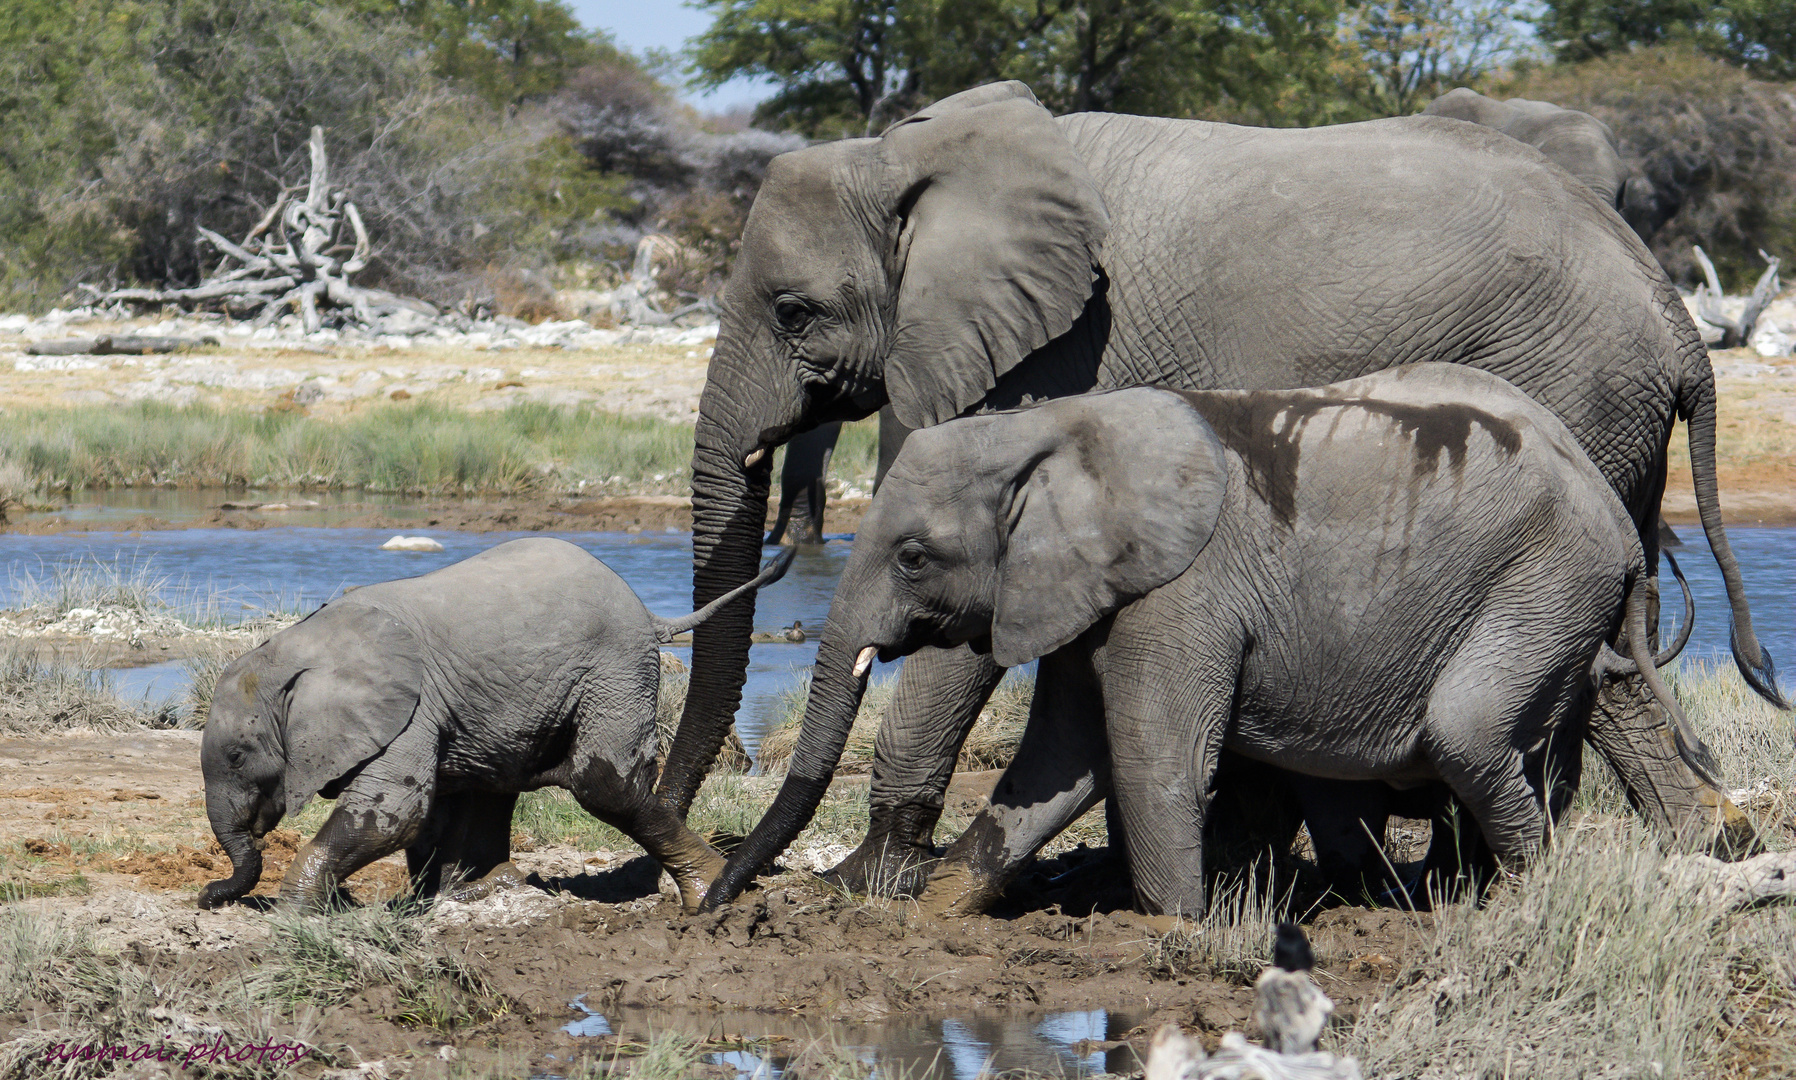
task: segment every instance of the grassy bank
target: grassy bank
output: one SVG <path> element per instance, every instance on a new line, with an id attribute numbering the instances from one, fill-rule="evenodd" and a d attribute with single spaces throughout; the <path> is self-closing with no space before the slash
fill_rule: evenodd
<path id="1" fill-rule="evenodd" d="M 0 430 L 0 497 L 96 488 L 166 486 L 193 488 L 325 488 L 441 495 L 512 495 L 596 487 L 599 491 L 686 490 L 693 446 L 693 426 L 654 418 L 526 402 L 476 413 L 426 401 L 380 402 L 344 416 L 314 417 L 295 411 L 228 410 L 205 404 L 175 406 L 147 401 L 128 406 L 10 409 Z M 871 420 L 848 426 L 836 455 L 833 475 L 851 480 L 870 479 L 876 462 L 877 422 Z"/>

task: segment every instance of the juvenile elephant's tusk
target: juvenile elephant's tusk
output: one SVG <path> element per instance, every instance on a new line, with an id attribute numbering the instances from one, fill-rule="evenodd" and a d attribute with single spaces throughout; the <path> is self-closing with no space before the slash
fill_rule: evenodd
<path id="1" fill-rule="evenodd" d="M 878 652 L 878 647 L 870 645 L 862 649 L 857 656 L 853 670 L 853 675 L 857 678 L 864 676 L 870 668 Z"/>
<path id="2" fill-rule="evenodd" d="M 746 455 L 743 461 L 743 466 L 745 469 L 754 467 L 766 454 L 765 448 L 758 448 Z"/>

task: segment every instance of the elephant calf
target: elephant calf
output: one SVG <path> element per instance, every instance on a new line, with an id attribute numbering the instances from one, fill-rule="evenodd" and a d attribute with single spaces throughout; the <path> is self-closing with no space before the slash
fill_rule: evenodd
<path id="1" fill-rule="evenodd" d="M 1020 748 L 987 807 L 952 846 L 921 897 L 927 908 L 957 915 L 981 910 L 1039 846 L 1111 791 L 1119 804 L 1138 905 L 1150 912 L 1196 914 L 1204 910 L 1203 829 L 1221 748 L 1307 776 L 1410 787 L 1443 780 L 1469 809 L 1497 856 L 1513 865 L 1531 856 L 1578 784 L 1582 739 L 1601 678 L 1641 671 L 1671 722 L 1673 786 L 1712 793 L 1709 818 L 1736 812 L 1719 794 L 1706 754 L 1645 653 L 1646 569 L 1636 530 L 1622 504 L 1558 418 L 1498 377 L 1461 365 L 1422 364 L 1313 389 L 1193 392 L 1138 388 L 1053 401 L 1028 410 L 958 419 L 911 435 L 862 525 L 824 629 L 797 755 L 774 805 L 713 885 L 706 906 L 728 900 L 806 824 L 837 761 L 873 660 L 967 642 L 1007 667 L 1040 657 L 1034 705 Z M 1641 775 L 1662 748 L 1622 747 L 1621 774 Z M 1625 618 L 1631 661 L 1607 649 Z"/>
<path id="2" fill-rule="evenodd" d="M 517 875 L 508 860 L 511 817 L 518 793 L 550 785 L 566 787 L 589 813 L 633 837 L 674 876 L 687 909 L 695 908 L 723 860 L 655 799 L 659 644 L 698 625 L 731 599 L 780 578 L 792 559 L 788 549 L 742 588 L 674 621 L 653 616 L 615 572 L 583 550 L 559 539 L 518 539 L 426 575 L 368 586 L 330 603 L 234 662 L 219 676 L 201 748 L 208 818 L 232 863 L 232 876 L 204 887 L 199 906 L 210 909 L 245 895 L 261 879 L 260 837 L 318 793 L 338 803 L 314 839 L 300 850 L 281 885 L 281 901 L 316 907 L 330 900 L 344 878 L 373 861 L 405 847 L 414 891 L 427 896 L 453 880 L 490 882 Z"/>

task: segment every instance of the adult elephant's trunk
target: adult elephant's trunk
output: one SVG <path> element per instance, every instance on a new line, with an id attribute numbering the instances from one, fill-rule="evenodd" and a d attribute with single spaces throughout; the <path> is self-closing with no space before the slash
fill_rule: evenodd
<path id="1" fill-rule="evenodd" d="M 219 814 L 209 814 L 215 835 L 231 860 L 233 872 L 229 878 L 208 883 L 200 892 L 198 903 L 201 909 L 211 910 L 241 898 L 259 884 L 263 867 L 262 853 L 251 834 L 250 822 L 254 811 L 239 814 L 227 809 Z"/>
<path id="2" fill-rule="evenodd" d="M 721 339 L 702 399 L 693 460 L 693 602 L 696 609 L 751 579 L 759 569 L 771 474 L 772 447 L 761 443 L 762 434 L 776 427 L 755 414 L 764 411 L 764 392 L 733 376 L 733 350 Z M 666 758 L 658 790 L 658 799 L 684 821 L 699 787 L 726 738 L 740 702 L 746 673 L 755 605 L 753 592 L 725 607 L 694 632 L 691 682 L 679 726 Z M 751 465 L 744 462 L 755 450 L 763 450 Z"/>
<path id="3" fill-rule="evenodd" d="M 735 899 L 754 875 L 780 855 L 811 821 L 837 767 L 866 689 L 866 663 L 857 663 L 857 656 L 827 629 L 816 661 L 798 743 L 793 754 L 787 776 L 770 808 L 750 835 L 729 858 L 727 865 L 707 892 L 705 910 Z"/>

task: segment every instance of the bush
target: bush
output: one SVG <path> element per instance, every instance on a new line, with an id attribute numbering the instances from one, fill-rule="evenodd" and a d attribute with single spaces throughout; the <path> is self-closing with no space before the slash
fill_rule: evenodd
<path id="1" fill-rule="evenodd" d="M 1668 46 L 1528 71 L 1501 89 L 1500 94 L 1546 100 L 1593 114 L 1613 128 L 1625 159 L 1640 168 L 1662 196 L 1674 200 L 1679 208 L 1651 242 L 1654 253 L 1677 281 L 1692 287 L 1701 280 L 1690 246 L 1699 243 L 1712 258 L 1729 291 L 1747 291 L 1765 267 L 1755 252 L 1760 248 L 1786 259 L 1796 257 L 1796 98 L 1788 85 L 1763 82 L 1687 46 Z"/>

